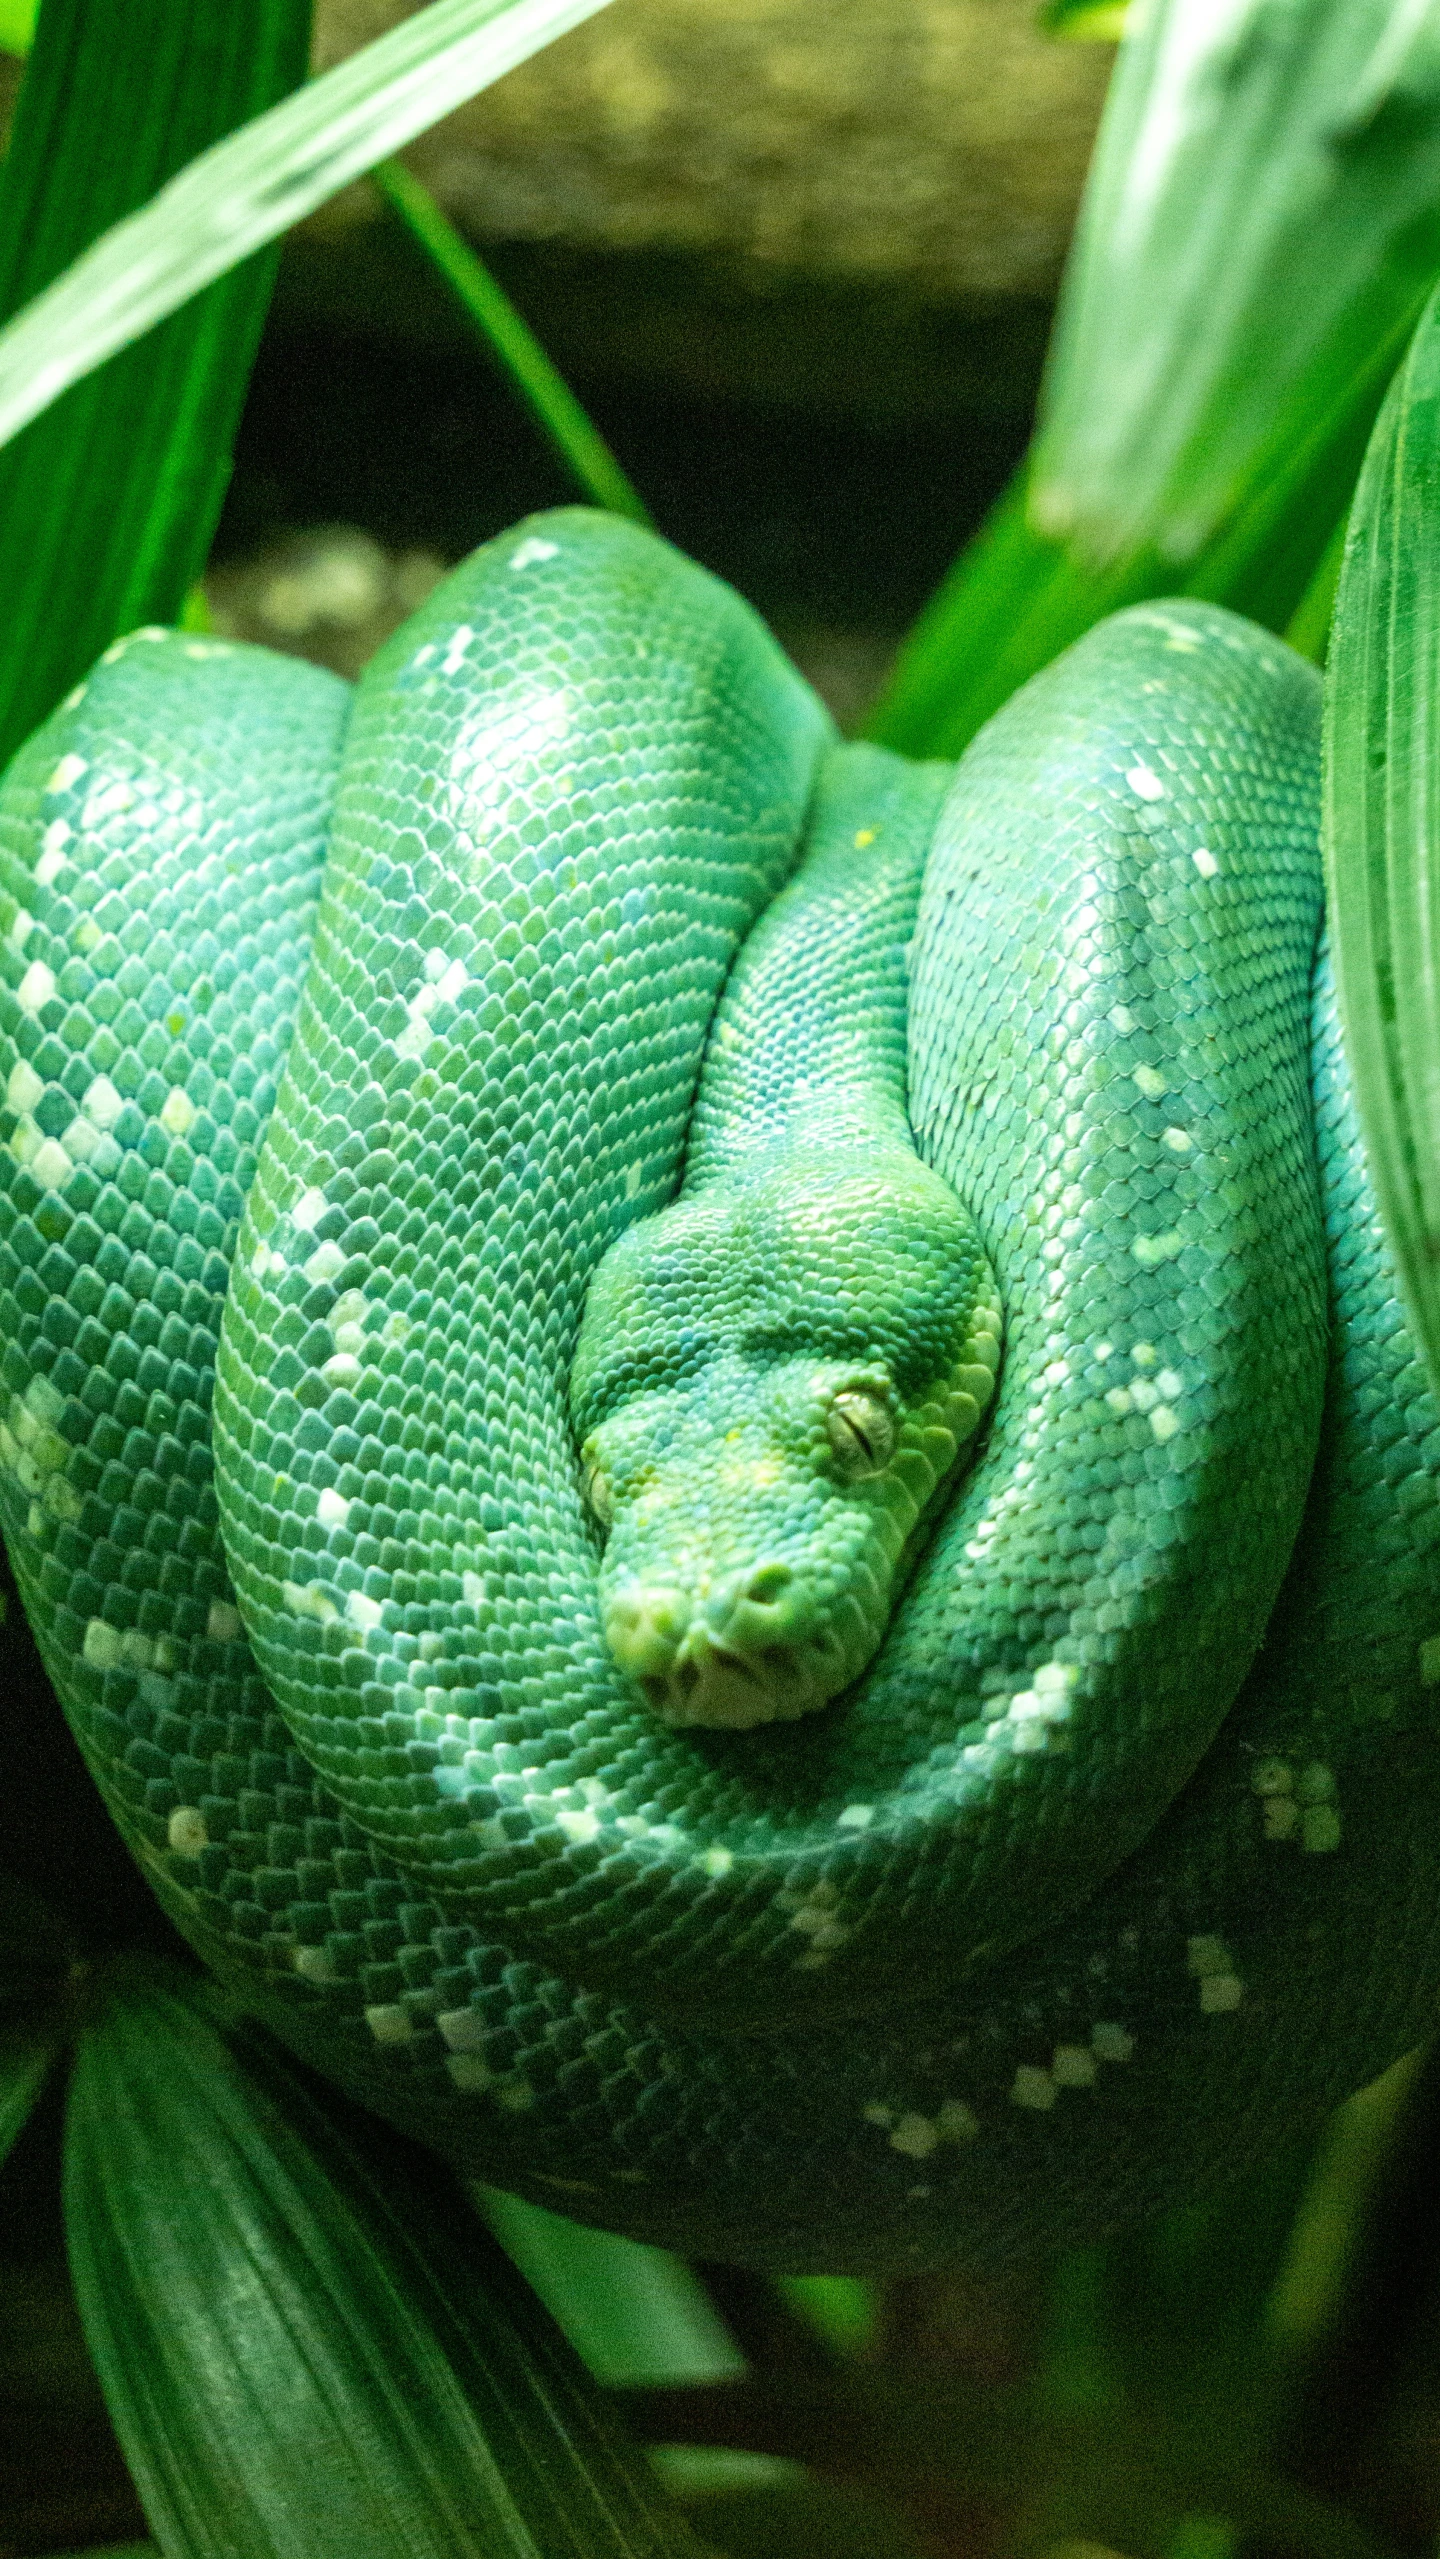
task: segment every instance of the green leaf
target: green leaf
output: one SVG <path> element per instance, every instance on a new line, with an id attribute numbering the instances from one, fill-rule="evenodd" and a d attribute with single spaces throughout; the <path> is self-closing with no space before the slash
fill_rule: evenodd
<path id="1" fill-rule="evenodd" d="M 1411 2107 L 1424 2056 L 1423 2048 L 1409 2054 L 1342 2105 L 1329 2120 L 1312 2161 L 1310 2174 L 1287 2236 L 1283 2260 L 1266 2306 L 1266 2329 L 1292 2365 L 1314 2357 L 1342 2312 L 1351 2278 L 1373 2217 L 1376 2194 L 1391 2167 L 1399 2144 L 1412 2132 Z"/>
<path id="2" fill-rule="evenodd" d="M 564 32 L 596 13 L 607 0 L 433 0 L 382 36 L 193 161 L 141 211 L 117 225 L 0 333 L 0 445 L 7 441 L 73 384 L 431 124 Z"/>
<path id="3" fill-rule="evenodd" d="M 1154 590 L 1145 563 L 1122 563 L 1109 573 L 1092 571 L 1034 528 L 1028 510 L 1028 469 L 1023 465 L 971 545 L 964 550 L 906 638 L 884 692 L 864 724 L 863 735 L 913 756 L 958 756 L 979 727 L 1031 676 L 1101 617 Z"/>
<path id="4" fill-rule="evenodd" d="M 121 2444 L 164 2559 L 556 2559 L 696 2559 L 697 2548 L 556 2329 L 479 2225 L 454 2181 L 423 2154 L 314 2089 L 258 2030 L 225 2026 L 219 1997 L 176 1980 L 138 1973 L 116 1979 L 80 2041 L 67 2126 L 64 2210 L 83 2327 Z"/>
<path id="5" fill-rule="evenodd" d="M 697 2278 L 678 2256 L 589 2227 L 497 2190 L 481 2188 L 476 2193 L 489 2226 L 577 2350 L 594 2378 L 607 2386 L 700 2383 L 742 2376 L 747 2366 Z"/>
<path id="6" fill-rule="evenodd" d="M 42 2091 L 55 2057 L 55 2044 L 47 2039 L 0 2036 L 0 2165 L 5 2160 L 25 2126 Z"/>
<path id="7" fill-rule="evenodd" d="M 228 477 L 233 436 L 273 281 L 275 252 L 268 251 L 219 283 L 134 349 L 79 386 L 0 454 L 0 588 L 7 600 L 0 645 L 0 765 L 117 634 L 147 621 L 173 619 L 203 564 Z M 201 0 L 180 11 L 168 0 L 46 0 L 0 185 L 0 312 L 10 314 L 52 281 L 79 251 L 206 145 L 303 80 L 308 52 L 310 0 Z"/>
<path id="8" fill-rule="evenodd" d="M 513 303 L 430 193 L 401 162 L 386 159 L 373 171 L 374 182 L 401 223 L 445 280 L 580 488 L 595 506 L 648 525 L 650 514 L 599 432 Z"/>
<path id="9" fill-rule="evenodd" d="M 1440 300 L 1429 304 L 1375 430 L 1357 493 L 1336 603 L 1327 668 L 1324 833 L 1328 902 L 1346 1047 L 1374 1186 L 1406 1303 L 1433 1386 L 1440 1390 L 1440 746 L 1435 729 L 1440 690 Z"/>
<path id="10" fill-rule="evenodd" d="M 878 2326 L 877 2288 L 873 2282 L 850 2277 L 820 2276 L 779 2277 L 780 2293 L 816 2333 L 842 2354 L 860 2354 L 875 2344 Z"/>
<path id="11" fill-rule="evenodd" d="M 1167 2412 L 1172 2424 L 1201 2419 L 1217 2445 L 1224 2441 L 1236 2462 L 1261 2456 L 1278 2416 L 1284 2381 L 1269 2309 L 1289 2248 L 1296 2207 L 1312 2176 L 1316 2142 L 1308 2133 L 1233 2187 L 1120 2234 L 1101 2247 L 1060 2261 L 1050 2362 L 1054 2380 L 1078 2404 L 1103 2405 L 1113 2396 Z"/>
<path id="12" fill-rule="evenodd" d="M 1118 41 L 1124 31 L 1130 0 L 1044 0 L 1039 16 L 1043 32 L 1072 40 L 1108 42 Z"/>
<path id="13" fill-rule="evenodd" d="M 1440 267 L 1440 21 L 1434 8 L 1377 0 L 1252 0 L 1198 11 L 1192 0 L 1160 0 L 1121 47 L 1061 301 L 1033 469 L 1031 511 L 1036 525 L 1099 564 L 1151 546 L 1181 575 L 1315 416 L 1329 410 L 1376 345 L 1412 316 Z"/>
<path id="14" fill-rule="evenodd" d="M 1344 516 L 1374 416 L 1440 263 L 1440 13 L 1430 0 L 1236 0 L 1222 11 L 1162 0 L 1131 19 L 1118 60 L 1063 289 L 1036 440 L 1023 472 L 910 635 L 867 733 L 911 753 L 955 753 L 1014 688 L 1104 614 L 1145 594 L 1191 594 L 1225 602 L 1283 630 L 1313 585 L 1331 531 Z M 1313 647 L 1324 607 L 1318 594 L 1302 631 Z"/>
<path id="15" fill-rule="evenodd" d="M 0 50 L 22 56 L 28 51 L 33 40 L 39 0 L 0 0 Z"/>

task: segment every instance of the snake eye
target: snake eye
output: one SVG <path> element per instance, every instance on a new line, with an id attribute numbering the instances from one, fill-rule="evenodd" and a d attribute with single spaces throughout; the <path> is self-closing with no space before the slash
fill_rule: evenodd
<path id="1" fill-rule="evenodd" d="M 601 1526 L 608 1529 L 612 1522 L 614 1513 L 614 1498 L 609 1478 L 599 1466 L 592 1466 L 587 1471 L 585 1485 L 585 1498 L 592 1513 Z"/>
<path id="2" fill-rule="evenodd" d="M 845 1481 L 857 1481 L 883 1471 L 893 1453 L 896 1440 L 895 1422 L 889 1407 L 879 1396 L 855 1388 L 838 1393 L 833 1399 L 826 1417 L 827 1436 Z"/>

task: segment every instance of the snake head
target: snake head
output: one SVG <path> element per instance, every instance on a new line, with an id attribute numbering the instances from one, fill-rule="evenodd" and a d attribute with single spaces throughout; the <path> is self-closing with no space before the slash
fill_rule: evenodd
<path id="1" fill-rule="evenodd" d="M 945 1185 L 909 1158 L 879 1186 L 875 1167 L 796 1165 L 718 1184 L 633 1227 L 609 1252 L 593 1280 L 570 1386 L 586 1500 L 605 1542 L 597 1594 L 605 1637 L 615 1665 L 666 1722 L 739 1728 L 801 1716 L 847 1689 L 877 1649 L 919 1532 L 989 1404 L 998 1357 L 999 1317 L 994 1284 L 965 1212 Z"/>

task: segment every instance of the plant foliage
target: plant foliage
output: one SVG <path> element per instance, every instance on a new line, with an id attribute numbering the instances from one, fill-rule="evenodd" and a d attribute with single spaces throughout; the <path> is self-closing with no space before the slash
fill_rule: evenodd
<path id="1" fill-rule="evenodd" d="M 0 763 L 121 630 L 172 617 L 203 566 L 228 478 L 230 448 L 272 287 L 276 252 L 270 250 L 227 273 L 170 317 L 143 348 L 117 357 L 72 390 L 0 454 L 0 584 L 8 603 L 0 644 Z M 47 0 L 0 184 L 0 313 L 8 317 L 54 281 L 99 233 L 136 208 L 199 151 L 291 90 L 304 75 L 309 43 L 310 0 L 216 0 L 177 12 L 170 0 Z M 111 147 L 116 131 L 127 135 L 125 152 Z"/>
<path id="2" fill-rule="evenodd" d="M 1033 452 L 980 539 L 959 561 L 905 645 L 869 733 L 914 754 L 955 753 L 1014 688 L 1105 613 L 1148 593 L 1193 594 L 1232 605 L 1283 631 L 1302 599 L 1345 512 L 1375 412 L 1440 265 L 1440 18 L 1430 0 L 1237 0 L 1223 7 L 1157 0 L 1126 26 L 1064 283 Z"/>

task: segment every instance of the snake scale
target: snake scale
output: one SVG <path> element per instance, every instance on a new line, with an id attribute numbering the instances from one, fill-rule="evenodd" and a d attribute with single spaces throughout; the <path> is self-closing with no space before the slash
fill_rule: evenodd
<path id="1" fill-rule="evenodd" d="M 124 1835 L 180 1930 L 298 2053 L 464 2168 L 598 2225 L 713 2255 L 803 2271 L 998 2263 L 1083 2238 L 1233 2177 L 1424 2034 L 1440 1994 L 1440 1436 L 1369 1193 L 1321 936 L 1319 679 L 1280 642 L 1209 605 L 1141 605 L 1098 627 L 1001 710 L 953 770 L 848 745 L 745 604 L 651 534 L 575 509 L 523 523 L 458 568 L 350 688 L 262 649 L 156 629 L 120 641 L 14 761 L 0 795 L 0 1506 L 19 1589 L 65 1711 Z"/>

